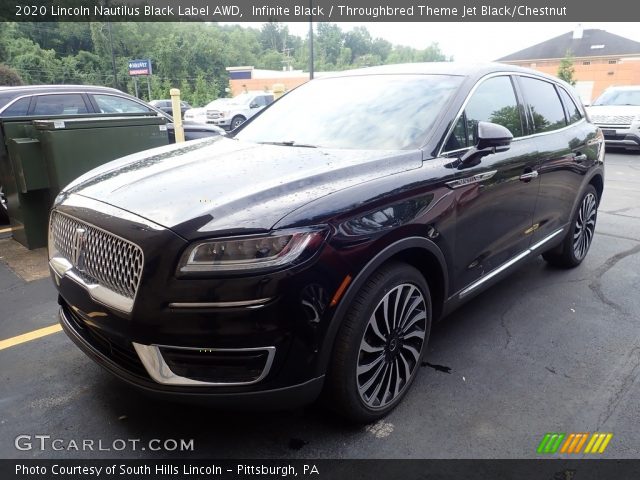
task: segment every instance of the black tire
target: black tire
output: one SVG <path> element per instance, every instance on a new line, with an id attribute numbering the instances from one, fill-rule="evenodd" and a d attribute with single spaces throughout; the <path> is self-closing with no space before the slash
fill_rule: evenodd
<path id="1" fill-rule="evenodd" d="M 10 221 L 7 208 L 6 199 L 5 195 L 4 194 L 2 186 L 0 186 L 0 225 L 4 225 L 9 224 Z"/>
<path id="2" fill-rule="evenodd" d="M 398 405 L 410 387 L 419 369 L 428 341 L 431 324 L 431 299 L 428 285 L 423 276 L 417 269 L 405 263 L 393 262 L 385 265 L 372 274 L 353 300 L 338 332 L 325 384 L 325 402 L 331 408 L 350 420 L 360 423 L 369 423 L 385 416 Z M 393 311 L 385 308 L 385 298 L 388 306 L 393 304 Z M 385 330 L 385 324 L 392 327 Z"/>
<path id="3" fill-rule="evenodd" d="M 240 126 L 240 125 L 246 121 L 246 119 L 242 116 L 238 115 L 234 117 L 233 118 L 230 124 L 230 131 L 234 130 Z"/>
<path id="4" fill-rule="evenodd" d="M 593 240 L 597 217 L 597 209 L 599 201 L 597 191 L 592 185 L 588 185 L 576 207 L 572 217 L 570 227 L 561 244 L 553 249 L 542 254 L 543 258 L 550 264 L 562 268 L 573 268 L 581 264 L 587 254 Z"/>

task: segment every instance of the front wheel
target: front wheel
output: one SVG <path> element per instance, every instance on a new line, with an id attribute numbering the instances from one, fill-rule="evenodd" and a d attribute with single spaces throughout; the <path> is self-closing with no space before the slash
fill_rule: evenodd
<path id="1" fill-rule="evenodd" d="M 244 123 L 246 119 L 244 117 L 240 116 L 234 116 L 232 120 L 230 126 L 230 130 L 234 130 Z"/>
<path id="2" fill-rule="evenodd" d="M 337 335 L 331 362 L 327 376 L 327 398 L 331 407 L 353 421 L 367 423 L 383 417 L 398 405 L 413 381 L 419 368 L 428 340 L 431 324 L 431 300 L 428 285 L 421 273 L 410 265 L 394 262 L 382 267 L 373 274 L 359 292 L 353 301 Z"/>
<path id="3" fill-rule="evenodd" d="M 597 191 L 592 185 L 588 185 L 573 216 L 571 225 L 563 241 L 559 246 L 548 252 L 543 253 L 543 258 L 552 265 L 564 268 L 572 268 L 577 266 L 583 261 L 587 254 L 591 245 L 594 236 L 597 217 L 598 197 Z"/>

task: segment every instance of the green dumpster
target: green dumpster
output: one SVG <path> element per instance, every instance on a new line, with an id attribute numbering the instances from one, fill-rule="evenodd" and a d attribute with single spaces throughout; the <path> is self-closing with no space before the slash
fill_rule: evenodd
<path id="1" fill-rule="evenodd" d="M 8 210 L 14 239 L 31 249 L 46 246 L 47 236 L 48 211 L 55 197 L 63 187 L 82 174 L 109 161 L 136 152 L 168 144 L 168 136 L 164 118 L 153 116 L 120 116 L 70 117 L 50 119 L 11 118 L 2 120 L 2 139 L 6 147 L 6 151 L 0 154 L 0 170 L 2 183 L 8 200 Z"/>

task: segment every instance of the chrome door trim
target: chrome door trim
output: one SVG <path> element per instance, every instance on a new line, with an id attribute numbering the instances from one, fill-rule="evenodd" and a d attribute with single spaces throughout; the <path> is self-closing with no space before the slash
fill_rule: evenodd
<path id="1" fill-rule="evenodd" d="M 473 184 L 481 182 L 489 179 L 493 177 L 497 172 L 497 170 L 490 171 L 474 175 L 468 177 L 464 177 L 459 179 L 446 182 L 445 183 L 448 187 L 454 189 Z"/>
<path id="2" fill-rule="evenodd" d="M 503 272 L 521 260 L 528 256 L 536 250 L 564 231 L 564 227 L 557 230 L 540 241 L 493 270 L 465 288 L 458 294 L 458 298 L 462 299 L 491 279 Z"/>

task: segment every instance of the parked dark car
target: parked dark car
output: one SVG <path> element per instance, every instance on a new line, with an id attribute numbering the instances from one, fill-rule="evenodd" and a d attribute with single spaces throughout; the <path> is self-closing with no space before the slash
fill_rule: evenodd
<path id="1" fill-rule="evenodd" d="M 50 266 L 59 295 L 61 325 L 72 340 L 94 360 L 121 379 L 148 391 L 239 407 L 253 405 L 278 407 L 314 401 L 324 389 L 328 405 L 352 420 L 369 422 L 385 415 L 400 402 L 420 368 L 432 323 L 505 276 L 529 258 L 541 254 L 553 265 L 572 268 L 582 263 L 592 242 L 604 176 L 603 135 L 589 121 L 570 86 L 535 71 L 497 64 L 467 66 L 433 63 L 370 68 L 311 81 L 289 93 L 242 125 L 230 138 L 220 137 L 186 145 L 165 147 L 117 160 L 76 179 L 57 199 L 50 218 Z"/>
<path id="2" fill-rule="evenodd" d="M 173 120 L 171 116 L 160 109 L 154 107 L 132 96 L 113 88 L 81 85 L 34 85 L 15 87 L 0 87 L 0 118 L 24 116 L 51 116 L 105 113 L 145 113 L 152 112 L 162 116 L 167 120 L 167 129 L 170 143 L 175 143 L 175 138 Z M 224 134 L 224 130 L 212 125 L 184 124 L 185 140 L 191 140 Z M 0 184 L 0 225 L 8 223 L 9 219 L 3 190 Z"/>
<path id="3" fill-rule="evenodd" d="M 169 99 L 164 99 L 162 100 L 150 100 L 149 104 L 157 108 L 170 115 L 173 113 L 172 106 L 172 101 Z M 183 118 L 186 110 L 193 108 L 187 102 L 181 101 L 180 103 L 181 115 Z"/>

